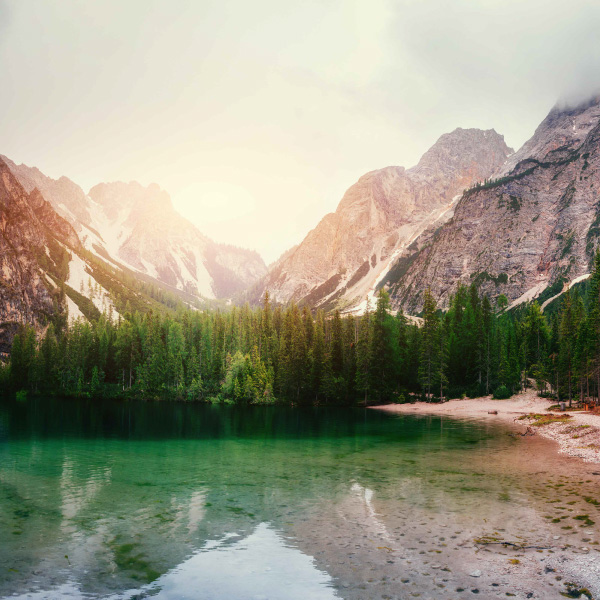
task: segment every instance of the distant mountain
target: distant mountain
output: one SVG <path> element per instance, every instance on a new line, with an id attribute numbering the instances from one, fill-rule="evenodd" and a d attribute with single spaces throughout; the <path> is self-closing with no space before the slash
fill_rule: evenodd
<path id="1" fill-rule="evenodd" d="M 256 282 L 267 270 L 262 259 L 256 252 L 213 242 L 174 210 L 168 195 L 155 184 L 145 187 L 137 183 L 106 183 L 95 186 L 88 194 L 66 177 L 54 180 L 35 168 L 17 164 L 4 157 L 0 158 L 0 354 L 7 352 L 20 325 L 31 324 L 40 332 L 53 320 L 58 324 L 78 318 L 97 319 L 103 312 L 116 317 L 123 311 L 169 310 L 182 306 L 197 306 L 207 300 L 230 297 Z"/>
<path id="2" fill-rule="evenodd" d="M 0 359 L 9 351 L 14 336 L 21 325 L 31 325 L 40 333 L 52 322 L 59 328 L 69 320 L 80 318 L 92 320 L 105 313 L 111 318 L 117 318 L 120 311 L 130 310 L 144 312 L 149 310 L 162 311 L 188 305 L 195 299 L 189 295 L 186 302 L 170 293 L 169 288 L 122 267 L 115 267 L 86 250 L 72 225 L 55 210 L 35 186 L 29 193 L 15 176 L 5 161 L 0 158 Z"/>
<path id="3" fill-rule="evenodd" d="M 262 258 L 256 252 L 214 242 L 198 231 L 196 227 L 176 212 L 167 193 L 154 183 L 146 187 L 138 183 L 102 183 L 92 188 L 88 194 L 66 177 L 55 180 L 45 175 L 37 168 L 16 164 L 5 157 L 2 158 L 27 192 L 37 188 L 61 216 L 71 223 L 87 249 L 118 266 L 124 266 L 183 292 L 209 299 L 227 298 L 256 282 L 267 270 Z"/>
<path id="4" fill-rule="evenodd" d="M 85 235 L 85 244 L 95 250 L 102 248 L 110 256 L 136 270 L 178 289 L 207 298 L 219 298 L 228 297 L 251 285 L 266 273 L 266 265 L 256 252 L 214 242 L 198 231 L 196 227 L 176 212 L 167 193 L 154 184 L 145 187 L 136 182 L 126 183 L 101 183 L 89 191 L 91 222 L 100 236 L 94 236 L 93 230 Z"/>
<path id="5" fill-rule="evenodd" d="M 368 173 L 347 191 L 335 212 L 325 216 L 314 230 L 310 232 L 299 246 L 288 253 L 273 266 L 266 277 L 254 286 L 251 295 L 254 301 L 268 288 L 274 300 L 284 303 L 293 300 L 314 306 L 350 308 L 360 307 L 386 277 L 400 254 L 425 231 L 438 228 L 452 216 L 455 203 L 465 188 L 488 177 L 500 168 L 512 151 L 494 130 L 458 129 L 443 136 L 423 156 L 416 166 L 408 170 L 402 167 L 389 167 Z"/>
<path id="6" fill-rule="evenodd" d="M 600 234 L 600 97 L 577 106 L 553 108 L 527 143 L 505 163 L 492 181 L 464 192 L 455 209 L 453 218 L 432 238 L 420 240 L 399 258 L 396 275 L 388 280 L 394 304 L 412 312 L 421 310 L 423 289 L 429 287 L 444 306 L 458 283 L 475 283 L 493 298 L 504 293 L 513 305 L 538 297 L 542 302 L 572 283 L 586 277 Z"/>

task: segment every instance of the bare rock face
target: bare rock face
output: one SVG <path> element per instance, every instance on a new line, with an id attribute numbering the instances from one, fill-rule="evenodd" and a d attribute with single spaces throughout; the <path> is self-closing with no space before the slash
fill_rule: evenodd
<path id="1" fill-rule="evenodd" d="M 266 271 L 266 266 L 258 254 L 247 250 L 215 243 L 198 231 L 196 227 L 175 211 L 168 194 L 155 184 L 145 187 L 136 182 L 126 183 L 117 182 L 99 184 L 90 190 L 92 222 L 99 235 L 97 240 L 90 232 L 88 244 L 101 246 L 111 256 L 121 262 L 166 284 L 206 298 L 227 297 L 255 283 Z"/>
<path id="2" fill-rule="evenodd" d="M 253 291 L 254 300 L 268 288 L 275 301 L 286 302 L 293 300 L 306 302 L 314 306 L 339 306 L 347 308 L 358 305 L 374 292 L 376 285 L 386 276 L 398 255 L 428 228 L 438 227 L 452 215 L 454 199 L 467 187 L 488 177 L 502 165 L 511 151 L 494 130 L 458 129 L 451 133 L 443 135 L 412 170 L 394 166 L 367 173 L 345 193 L 335 213 L 326 215 L 316 228 L 309 233 L 301 244 L 274 265 L 267 276 Z"/>
<path id="3" fill-rule="evenodd" d="M 513 304 L 534 298 L 553 283 L 567 283 L 586 276 L 600 233 L 600 99 L 595 98 L 579 106 L 554 108 L 540 125 L 531 139 L 505 163 L 494 180 L 465 192 L 456 207 L 453 218 L 434 236 L 424 237 L 400 257 L 396 277 L 389 280 L 394 304 L 412 312 L 421 310 L 423 292 L 428 286 L 444 306 L 459 283 L 469 284 L 473 282 L 494 299 L 503 292 Z"/>
<path id="4" fill-rule="evenodd" d="M 78 250 L 81 246 L 76 233 L 67 221 L 60 217 L 35 187 L 29 194 L 22 186 L 4 161 L 0 158 L 0 353 L 7 353 L 20 324 L 30 324 L 42 330 L 51 314 L 65 311 L 64 299 L 59 292 L 59 284 L 68 276 L 69 250 Z"/>

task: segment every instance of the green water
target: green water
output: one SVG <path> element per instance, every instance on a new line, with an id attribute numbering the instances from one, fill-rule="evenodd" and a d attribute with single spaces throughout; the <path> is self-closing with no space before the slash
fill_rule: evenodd
<path id="1" fill-rule="evenodd" d="M 558 484 L 546 470 L 523 475 L 522 466 L 499 467 L 499 456 L 519 457 L 522 441 L 509 436 L 502 427 L 433 417 L 396 416 L 363 409 L 242 408 L 158 403 L 102 404 L 41 399 L 22 403 L 11 402 L 0 405 L 0 597 L 57 598 L 294 598 L 382 597 L 365 592 L 370 578 L 398 595 L 402 577 L 412 568 L 400 562 L 411 553 L 437 552 L 443 558 L 451 536 L 442 527 L 457 529 L 454 538 L 486 534 L 488 529 L 516 530 L 524 518 L 537 520 L 535 536 L 547 538 L 555 531 L 545 528 L 544 506 L 535 508 L 533 496 L 543 503 L 539 491 Z"/>

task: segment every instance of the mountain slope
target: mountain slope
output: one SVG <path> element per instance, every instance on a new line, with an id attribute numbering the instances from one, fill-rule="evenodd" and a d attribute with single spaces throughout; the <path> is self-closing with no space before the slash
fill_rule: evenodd
<path id="1" fill-rule="evenodd" d="M 81 225 L 91 225 L 91 216 L 89 210 L 89 200 L 83 190 L 71 180 L 64 176 L 56 180 L 44 175 L 39 169 L 22 164 L 18 165 L 5 156 L 0 155 L 0 159 L 4 161 L 28 194 L 36 187 L 42 195 L 53 207 L 59 215 L 68 220 L 77 231 L 81 231 Z"/>
<path id="2" fill-rule="evenodd" d="M 458 283 L 476 283 L 493 298 L 504 292 L 513 305 L 534 298 L 553 284 L 556 294 L 565 283 L 585 276 L 600 233 L 600 100 L 596 98 L 579 106 L 568 108 L 555 107 L 539 126 L 534 135 L 518 152 L 509 159 L 496 180 L 467 191 L 459 201 L 453 217 L 431 241 L 401 257 L 407 267 L 395 280 L 389 281 L 394 304 L 416 312 L 421 308 L 423 290 L 427 287 L 445 304 Z"/>
<path id="3" fill-rule="evenodd" d="M 14 176 L 6 163 L 0 158 L 0 352 L 7 352 L 13 337 L 21 324 L 31 324 L 39 329 L 44 327 L 53 315 L 66 314 L 66 299 L 59 289 L 59 283 L 68 279 L 69 250 L 77 250 L 81 248 L 78 237 L 69 223 L 57 214 L 37 189 L 27 192 Z"/>
<path id="4" fill-rule="evenodd" d="M 328 214 L 291 254 L 278 262 L 263 281 L 253 291 L 254 300 L 267 288 L 276 301 L 285 302 L 293 300 L 306 302 L 314 306 L 330 306 L 334 304 L 347 308 L 358 305 L 374 292 L 376 284 L 385 276 L 399 254 L 428 228 L 438 227 L 451 216 L 455 199 L 465 188 L 495 172 L 505 161 L 511 151 L 494 130 L 458 129 L 451 133 L 443 135 L 412 169 L 407 170 L 402 167 L 390 167 L 367 173 L 345 193 L 335 213 Z"/>
<path id="5" fill-rule="evenodd" d="M 266 266 L 257 253 L 227 245 L 217 244 L 199 232 L 195 226 L 176 212 L 167 193 L 155 184 L 145 187 L 136 182 L 126 183 L 101 183 L 90 190 L 92 222 L 100 234 L 100 238 L 94 240 L 93 232 L 86 236 L 86 244 L 93 246 L 98 244 L 106 250 L 110 256 L 140 272 L 145 273 L 166 284 L 193 294 L 198 294 L 206 298 L 227 297 L 251 285 L 266 273 Z"/>
<path id="6" fill-rule="evenodd" d="M 20 325 L 31 324 L 39 334 L 52 321 L 59 326 L 76 318 L 96 319 L 104 312 L 110 317 L 118 317 L 120 311 L 136 310 L 142 312 L 150 310 L 160 312 L 185 306 L 195 301 L 193 297 L 184 297 L 187 302 L 171 293 L 168 287 L 152 281 L 123 267 L 113 266 L 84 248 L 76 232 L 69 222 L 58 214 L 36 187 L 27 193 L 5 161 L 0 158 L 0 355 L 7 354 Z"/>
<path id="7" fill-rule="evenodd" d="M 37 188 L 59 214 L 69 221 L 87 249 L 118 266 L 124 266 L 181 291 L 206 298 L 222 298 L 229 297 L 254 283 L 267 272 L 266 265 L 256 252 L 214 242 L 199 232 L 197 228 L 176 212 L 167 193 L 154 184 L 145 187 L 137 183 L 103 183 L 93 187 L 88 194 L 65 176 L 56 180 L 46 176 L 36 168 L 17 164 L 3 156 L 2 158 L 27 192 Z"/>

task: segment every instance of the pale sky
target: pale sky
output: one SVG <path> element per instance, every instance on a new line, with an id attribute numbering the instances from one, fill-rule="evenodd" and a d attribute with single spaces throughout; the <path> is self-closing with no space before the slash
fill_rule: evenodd
<path id="1" fill-rule="evenodd" d="M 98 182 L 119 180 L 158 184 L 169 192 L 177 209 L 215 240 L 257 249 L 268 263 L 305 236 L 327 212 L 334 211 L 345 190 L 365 172 L 390 165 L 412 166 L 439 136 L 458 127 L 495 128 L 516 150 L 531 134 L 560 95 L 585 93 L 600 84 L 600 2 L 596 0 L 301 0 L 0 0 L 0 154 L 39 168 L 54 178 L 65 174 L 87 190 Z"/>

